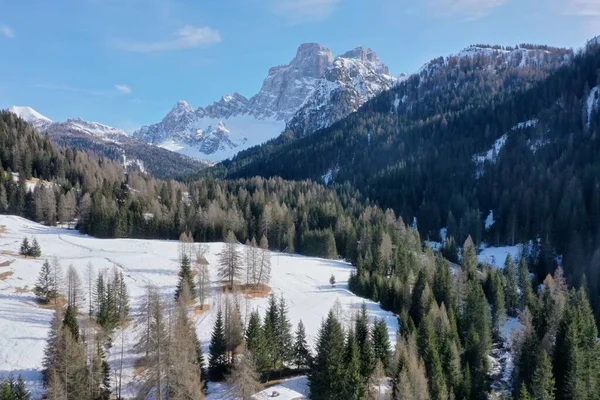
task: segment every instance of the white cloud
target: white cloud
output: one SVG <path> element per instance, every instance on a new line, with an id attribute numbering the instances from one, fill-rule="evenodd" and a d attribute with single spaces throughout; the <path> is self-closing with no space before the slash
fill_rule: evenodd
<path id="1" fill-rule="evenodd" d="M 13 29 L 8 26 L 4 25 L 0 25 L 0 33 L 7 38 L 11 39 L 15 37 L 15 33 Z"/>
<path id="2" fill-rule="evenodd" d="M 132 93 L 132 89 L 127 85 L 122 84 L 118 84 L 116 85 L 115 86 L 116 90 L 124 94 L 130 94 Z"/>
<path id="3" fill-rule="evenodd" d="M 286 19 L 291 24 L 298 24 L 308 22 L 315 22 L 323 20 L 330 16 L 333 12 L 338 4 L 342 2 L 342 0 L 272 0 L 274 13 L 279 16 Z"/>
<path id="4" fill-rule="evenodd" d="M 166 51 L 187 49 L 207 46 L 221 42 L 221 37 L 219 32 L 209 27 L 201 27 L 185 26 L 174 33 L 173 38 L 168 40 L 151 42 L 125 42 L 117 43 L 117 47 L 122 50 L 136 52 L 157 52 Z"/>
<path id="5" fill-rule="evenodd" d="M 496 8 L 505 4 L 510 0 L 427 0 L 428 11 L 435 16 L 440 17 L 456 17 L 463 18 L 467 20 L 476 20 L 484 17 L 490 14 Z"/>
<path id="6" fill-rule="evenodd" d="M 596 0 L 566 0 L 564 4 L 565 8 L 565 13 L 571 15 L 587 16 L 592 17 L 596 17 L 600 16 L 600 1 Z"/>

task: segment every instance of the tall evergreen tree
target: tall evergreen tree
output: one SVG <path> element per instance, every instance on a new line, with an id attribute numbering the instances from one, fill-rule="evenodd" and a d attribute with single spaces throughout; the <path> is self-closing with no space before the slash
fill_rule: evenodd
<path id="1" fill-rule="evenodd" d="M 343 398 L 351 400 L 360 400 L 365 398 L 366 394 L 365 380 L 361 373 L 360 354 L 359 348 L 353 331 L 349 331 L 347 336 L 345 352 L 343 361 L 344 377 L 344 389 Z"/>
<path id="2" fill-rule="evenodd" d="M 191 300 L 195 298 L 197 294 L 192 273 L 190 260 L 188 254 L 183 253 L 181 257 L 180 265 L 180 269 L 178 274 L 179 278 L 175 293 L 175 300 L 178 300 L 181 295 L 184 286 L 186 287 L 191 298 Z"/>
<path id="3" fill-rule="evenodd" d="M 312 357 L 307 343 L 305 327 L 301 319 L 297 327 L 295 334 L 295 339 L 293 351 L 294 355 L 294 363 L 298 369 L 306 368 L 310 366 L 312 361 Z"/>
<path id="4" fill-rule="evenodd" d="M 308 375 L 309 385 L 311 393 L 311 399 L 316 400 L 343 400 L 345 375 L 344 360 L 344 337 L 341 325 L 331 310 L 323 323 L 318 333 L 316 353 L 312 367 Z"/>
<path id="5" fill-rule="evenodd" d="M 44 303 L 48 303 L 52 300 L 58 295 L 56 292 L 56 286 L 54 282 L 54 278 L 51 266 L 48 260 L 45 260 L 40 271 L 36 284 L 34 288 L 34 292 L 39 299 Z"/>
<path id="6" fill-rule="evenodd" d="M 533 378 L 532 386 L 533 400 L 555 400 L 555 382 L 552 370 L 550 359 L 545 351 L 542 351 L 539 355 Z"/>
<path id="7" fill-rule="evenodd" d="M 374 353 L 376 361 L 380 362 L 386 371 L 390 364 L 391 354 L 391 348 L 387 326 L 387 325 L 384 319 L 377 319 L 374 324 L 372 335 L 372 340 Z"/>
<path id="8" fill-rule="evenodd" d="M 225 330 L 222 311 L 220 309 L 217 313 L 216 321 L 213 330 L 209 350 L 209 365 L 208 370 L 209 378 L 214 381 L 220 381 L 224 379 L 225 375 L 228 371 L 229 366 L 227 354 L 227 342 L 225 334 Z"/>

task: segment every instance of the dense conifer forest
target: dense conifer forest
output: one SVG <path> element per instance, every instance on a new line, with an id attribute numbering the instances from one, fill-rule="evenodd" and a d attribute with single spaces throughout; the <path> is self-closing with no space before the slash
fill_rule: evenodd
<path id="1" fill-rule="evenodd" d="M 293 138 L 293 132 L 258 149 L 252 149 L 202 176 L 177 181 L 160 179 L 138 172 L 126 172 L 119 164 L 90 152 L 61 147 L 9 112 L 0 112 L 0 211 L 51 225 L 75 226 L 92 236 L 179 239 L 181 243 L 179 283 L 169 302 L 149 285 L 138 323 L 149 327 L 136 345 L 152 373 L 139 390 L 141 399 L 154 392 L 160 398 L 204 398 L 207 381 L 228 381 L 232 398 L 248 399 L 276 376 L 307 374 L 312 399 L 488 399 L 493 394 L 517 400 L 597 399 L 600 392 L 600 347 L 596 322 L 600 313 L 600 168 L 598 164 L 600 114 L 595 106 L 600 64 L 600 48 L 594 46 L 577 55 L 561 49 L 534 47 L 545 54 L 543 63 L 518 69 L 521 60 L 502 60 L 484 55 L 433 60 L 428 69 L 378 97 L 356 113 L 325 130 L 304 138 Z M 207 356 L 202 353 L 186 308 L 190 301 L 206 300 L 207 285 L 201 255 L 192 242 L 225 241 L 219 260 L 219 280 L 232 288 L 240 276 L 259 276 L 252 285 L 267 284 L 269 273 L 268 249 L 335 259 L 341 257 L 356 266 L 347 287 L 355 294 L 376 301 L 399 317 L 397 343 L 390 343 L 385 322 L 367 319 L 365 305 L 345 324 L 335 307 L 323 322 L 313 349 L 307 343 L 304 325 L 291 326 L 285 294 L 270 297 L 264 319 L 256 312 L 243 322 L 238 305 L 228 299 L 220 305 Z M 95 294 L 86 305 L 81 303 L 81 281 L 76 270 L 59 271 L 60 260 L 46 261 L 35 289 L 40 301 L 51 304 L 64 296 L 66 308 L 56 307 L 44 362 L 44 376 L 48 399 L 105 399 L 122 388 L 110 388 L 103 344 L 119 345 L 113 331 L 130 320 L 127 288 L 119 272 L 94 276 Z M 502 269 L 478 263 L 477 248 L 484 241 L 490 244 L 529 243 L 519 259 L 506 258 Z M 507 384 L 493 375 L 491 353 L 502 346 L 511 346 L 513 368 Z M 0 399 L 28 398 L 18 377 L 0 383 Z M 517 319 L 522 328 L 512 343 L 506 343 L 502 330 L 508 318 Z M 424 239 L 439 240 L 442 227 L 447 235 L 437 254 Z M 503 138 L 503 148 L 480 161 L 478 157 Z M 59 274 L 66 283 L 66 293 L 58 293 L 56 279 Z M 329 169 L 334 183 L 327 185 L 317 183 Z M 500 64 L 492 80 L 486 71 L 493 62 Z M 23 242 L 23 255 L 33 255 L 28 240 Z M 247 243 L 245 255 L 238 252 L 236 243 Z M 483 225 L 491 209 L 495 223 Z M 84 309 L 86 328 L 77 322 Z M 198 264 L 198 279 L 192 275 L 192 264 Z M 383 395 L 382 382 L 392 388 Z M 413 106 L 402 105 L 411 96 Z"/>

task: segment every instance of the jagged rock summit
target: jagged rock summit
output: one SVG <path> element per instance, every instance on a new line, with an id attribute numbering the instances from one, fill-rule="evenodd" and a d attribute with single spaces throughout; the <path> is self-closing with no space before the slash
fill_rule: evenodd
<path id="1" fill-rule="evenodd" d="M 134 136 L 153 144 L 199 158 L 217 161 L 232 157 L 239 151 L 264 142 L 277 136 L 288 127 L 298 135 L 306 135 L 328 126 L 359 108 L 365 102 L 382 91 L 391 88 L 399 79 L 391 76 L 388 68 L 370 48 L 358 47 L 334 58 L 330 49 L 316 43 L 306 43 L 299 46 L 295 56 L 290 63 L 270 68 L 259 92 L 249 99 L 238 93 L 223 96 L 220 100 L 208 106 L 195 109 L 183 100 L 178 102 L 160 123 L 142 127 Z"/>

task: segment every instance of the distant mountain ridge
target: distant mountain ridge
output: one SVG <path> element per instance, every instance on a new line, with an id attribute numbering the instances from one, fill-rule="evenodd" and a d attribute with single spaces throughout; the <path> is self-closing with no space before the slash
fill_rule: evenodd
<path id="1" fill-rule="evenodd" d="M 63 122 L 56 122 L 28 106 L 13 106 L 9 110 L 38 129 L 42 133 L 47 134 L 52 140 L 61 145 L 77 149 L 94 151 L 121 163 L 129 170 L 139 170 L 143 172 L 149 172 L 158 177 L 173 177 L 188 173 L 192 173 L 206 167 L 207 163 L 152 145 L 129 136 L 124 130 L 96 122 L 87 121 L 80 118 L 70 118 Z"/>
<path id="2" fill-rule="evenodd" d="M 142 127 L 134 136 L 150 143 L 195 157 L 217 161 L 232 157 L 242 150 L 262 143 L 277 136 L 286 129 L 292 130 L 298 135 L 305 135 L 328 126 L 355 111 L 368 100 L 382 91 L 391 88 L 399 79 L 389 74 L 389 68 L 381 61 L 373 50 L 362 47 L 358 47 L 335 58 L 329 49 L 317 43 L 306 43 L 299 46 L 295 57 L 289 64 L 271 67 L 259 92 L 249 99 L 238 93 L 223 96 L 220 100 L 208 106 L 195 109 L 185 101 L 179 101 L 160 123 Z"/>

